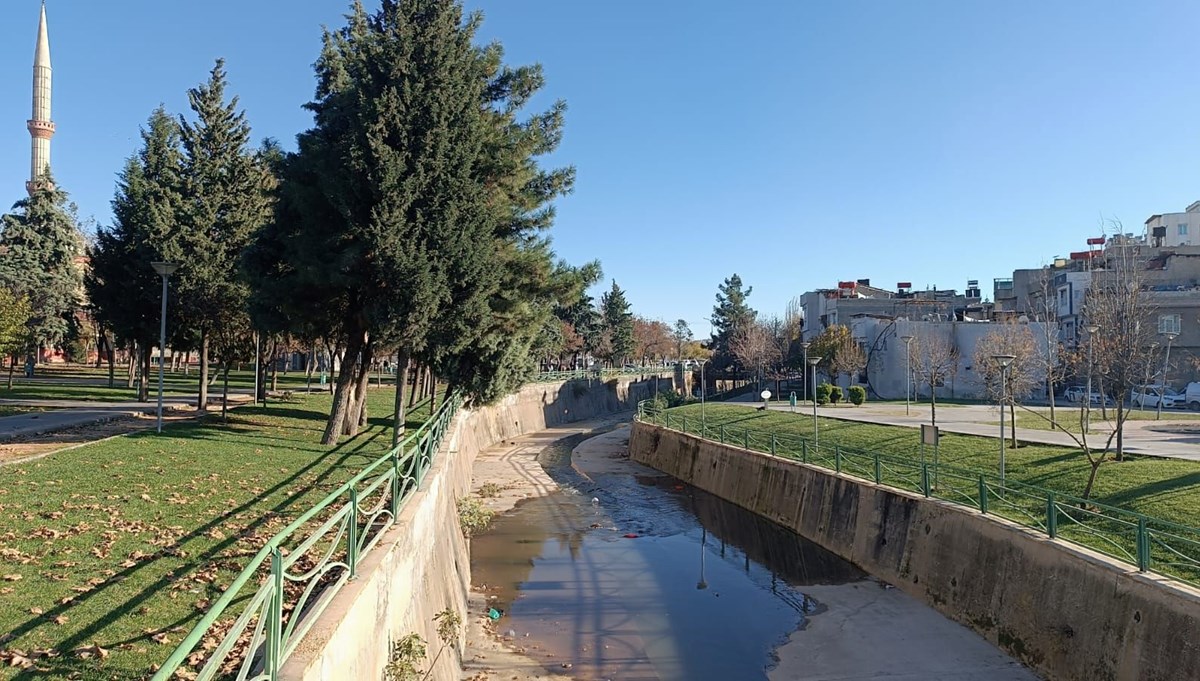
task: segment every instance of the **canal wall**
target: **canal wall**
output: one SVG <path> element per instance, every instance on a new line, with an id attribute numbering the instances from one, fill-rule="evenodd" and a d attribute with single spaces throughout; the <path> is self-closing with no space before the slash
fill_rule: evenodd
<path id="1" fill-rule="evenodd" d="M 358 576 L 339 591 L 283 666 L 280 677 L 293 680 L 378 679 L 389 660 L 392 643 L 410 634 L 417 633 L 428 643 L 428 657 L 417 667 L 432 670 L 427 678 L 433 681 L 457 681 L 461 675 L 459 652 L 464 649 L 464 634 L 460 634 L 454 647 L 442 651 L 434 616 L 447 609 L 457 612 L 465 624 L 468 617 L 466 601 L 470 582 L 469 547 L 459 528 L 457 501 L 470 493 L 472 466 L 477 453 L 505 439 L 563 424 L 634 409 L 638 401 L 651 397 L 656 389 L 673 389 L 670 376 L 656 380 L 633 377 L 530 385 L 490 406 L 459 411 L 421 486 L 374 549 L 360 560 Z"/>
<path id="2" fill-rule="evenodd" d="M 632 458 L 776 522 L 821 545 L 873 575 L 899 587 L 954 620 L 964 624 L 1050 680 L 1159 681 L 1193 678 L 1200 666 L 1200 592 L 1136 570 L 1091 551 L 1041 536 L 1014 524 L 961 507 L 842 476 L 829 471 L 638 422 L 631 433 L 630 450 Z"/>

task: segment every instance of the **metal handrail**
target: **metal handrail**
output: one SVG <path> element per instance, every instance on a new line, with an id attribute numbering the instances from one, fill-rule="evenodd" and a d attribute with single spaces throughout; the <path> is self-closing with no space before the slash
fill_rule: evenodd
<path id="1" fill-rule="evenodd" d="M 1172 580 L 1200 587 L 1200 528 L 1186 526 L 1125 509 L 951 465 L 920 462 L 900 456 L 833 445 L 823 439 L 819 449 L 811 438 L 791 433 L 780 434 L 758 431 L 756 435 L 729 430 L 723 424 L 709 424 L 704 433 L 694 418 L 671 416 L 669 411 L 646 408 L 652 401 L 639 402 L 636 419 L 713 441 L 719 428 L 721 442 L 811 465 L 903 492 L 922 494 L 987 514 L 994 514 L 1055 539 L 1082 546 L 1136 567 L 1140 572 L 1154 572 Z M 862 457 L 869 457 L 871 466 L 865 465 Z M 969 494 L 963 482 L 972 488 Z"/>
<path id="2" fill-rule="evenodd" d="M 361 559 L 395 521 L 400 509 L 415 493 L 462 402 L 460 395 L 451 395 L 429 419 L 402 440 L 398 446 L 376 460 L 270 538 L 199 621 L 153 676 L 153 681 L 167 681 L 196 654 L 206 655 L 195 679 L 202 681 L 236 673 L 236 679 L 250 681 L 278 679 L 279 669 L 339 589 L 356 574 Z M 261 572 L 267 573 L 233 624 L 209 653 L 205 638 L 234 602 L 246 596 L 245 588 Z M 250 636 L 240 663 L 228 659 L 240 640 Z M 289 598 L 285 583 L 306 585 L 295 598 Z M 315 547 L 319 557 L 307 565 L 303 560 Z M 378 501 L 365 507 L 361 501 L 377 493 Z M 322 520 L 316 528 L 302 534 L 314 519 Z M 302 537 L 291 549 L 287 542 Z M 288 569 L 298 565 L 300 569 L 293 574 Z"/>

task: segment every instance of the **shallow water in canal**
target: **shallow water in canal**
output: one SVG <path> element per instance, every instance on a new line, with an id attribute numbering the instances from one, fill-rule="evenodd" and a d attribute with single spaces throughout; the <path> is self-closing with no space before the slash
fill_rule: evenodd
<path id="1" fill-rule="evenodd" d="M 582 438 L 573 438 L 547 448 L 540 461 L 564 491 L 523 502 L 471 541 L 474 585 L 484 588 L 492 606 L 504 613 L 495 628 L 532 657 L 543 661 L 548 669 L 580 679 L 757 681 L 766 679 L 776 648 L 826 606 L 804 593 L 805 585 L 841 584 L 869 579 L 861 571 L 820 547 L 779 526 L 667 476 L 628 462 L 605 462 L 590 471 L 586 462 L 572 469 L 569 451 Z"/>

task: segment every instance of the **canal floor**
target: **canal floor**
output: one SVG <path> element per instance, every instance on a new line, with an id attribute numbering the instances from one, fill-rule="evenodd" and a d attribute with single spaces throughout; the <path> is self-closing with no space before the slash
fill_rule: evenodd
<path id="1" fill-rule="evenodd" d="M 577 435 L 542 446 L 536 460 L 560 489 L 521 501 L 472 542 L 472 580 L 500 616 L 491 628 L 508 646 L 541 663 L 546 672 L 584 681 L 698 680 L 733 681 L 909 679 L 1000 681 L 1032 680 L 1037 677 L 975 634 L 783 527 L 627 459 L 628 427 L 593 437 Z"/>

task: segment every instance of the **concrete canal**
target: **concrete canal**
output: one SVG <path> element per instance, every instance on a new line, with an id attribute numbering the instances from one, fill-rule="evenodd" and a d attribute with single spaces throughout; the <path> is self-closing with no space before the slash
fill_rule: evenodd
<path id="1" fill-rule="evenodd" d="M 787 679 L 849 679 L 1018 681 L 1037 677 L 975 634 L 794 533 L 749 512 L 627 459 L 627 426 L 596 436 L 578 435 L 523 450 L 557 486 L 545 485 L 547 494 L 522 500 L 471 542 L 472 582 L 487 606 L 503 614 L 488 627 L 503 647 L 535 663 L 541 673 L 582 680 L 777 681 Z M 502 656 L 477 654 L 467 661 L 472 679 L 536 678 L 511 673 L 518 668 Z"/>

